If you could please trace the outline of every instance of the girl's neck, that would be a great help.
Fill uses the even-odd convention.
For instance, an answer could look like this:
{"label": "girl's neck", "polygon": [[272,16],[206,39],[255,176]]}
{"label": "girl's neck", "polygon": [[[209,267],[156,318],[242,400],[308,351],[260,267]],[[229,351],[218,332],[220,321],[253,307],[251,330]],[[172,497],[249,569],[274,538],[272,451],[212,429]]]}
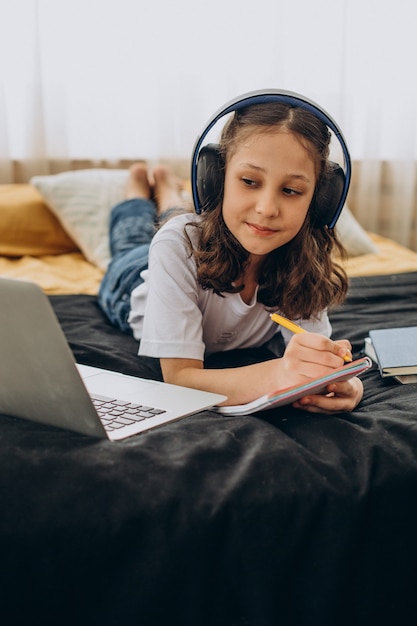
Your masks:
{"label": "girl's neck", "polygon": [[255,292],[259,282],[259,277],[264,258],[256,258],[250,257],[249,261],[241,277],[237,283],[239,285],[244,285],[243,290],[239,292],[242,299],[247,305],[251,303]]}

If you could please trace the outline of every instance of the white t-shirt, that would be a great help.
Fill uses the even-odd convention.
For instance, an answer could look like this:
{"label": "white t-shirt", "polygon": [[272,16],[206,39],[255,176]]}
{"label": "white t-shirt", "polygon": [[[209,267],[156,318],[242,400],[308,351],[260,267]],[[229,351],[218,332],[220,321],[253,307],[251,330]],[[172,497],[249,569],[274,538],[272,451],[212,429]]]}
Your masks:
{"label": "white t-shirt", "polygon": [[[183,214],[170,219],[156,234],[151,244],[149,258],[149,269],[142,273],[144,282],[133,290],[131,298],[131,312],[128,320],[135,338],[140,340],[139,354],[161,358],[187,358],[201,360],[210,353],[240,348],[259,347],[272,338],[280,329],[286,345],[293,334],[272,321],[264,305],[256,301],[256,292],[251,303],[246,305],[239,294],[216,295],[211,289],[203,290],[197,281],[195,261],[190,255],[189,242],[184,232],[185,224],[200,220],[195,214]],[[330,336],[331,328],[326,311],[316,320],[293,320],[307,330]],[[187,225],[187,232],[194,246],[198,236],[198,229]]]}

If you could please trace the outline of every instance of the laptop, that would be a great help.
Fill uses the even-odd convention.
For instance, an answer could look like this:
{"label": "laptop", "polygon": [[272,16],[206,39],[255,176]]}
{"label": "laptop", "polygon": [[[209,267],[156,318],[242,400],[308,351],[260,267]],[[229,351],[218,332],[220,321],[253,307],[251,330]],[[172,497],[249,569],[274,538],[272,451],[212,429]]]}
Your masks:
{"label": "laptop", "polygon": [[118,441],[199,412],[226,400],[225,396],[152,380],[147,380],[94,367],[77,364],[56,316],[46,295],[36,283],[16,279],[0,278],[0,413],[74,431],[86,435]]}

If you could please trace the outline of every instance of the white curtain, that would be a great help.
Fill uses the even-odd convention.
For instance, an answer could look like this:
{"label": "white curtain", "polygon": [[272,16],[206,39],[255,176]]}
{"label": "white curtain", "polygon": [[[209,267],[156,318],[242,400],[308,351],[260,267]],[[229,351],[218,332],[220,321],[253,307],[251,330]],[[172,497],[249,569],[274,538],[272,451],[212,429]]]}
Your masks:
{"label": "white curtain", "polygon": [[413,0],[298,0],[294,2],[284,0],[121,0],[0,0],[0,182],[29,179],[32,174],[45,173],[53,160],[65,168],[74,160],[117,162],[123,159],[189,158],[196,137],[214,111],[231,98],[254,89],[273,87],[300,92],[324,107],[341,126],[356,165],[355,192],[348,201],[364,226],[416,247],[417,241],[412,227],[416,215],[417,89],[413,66],[417,56],[417,42]]}

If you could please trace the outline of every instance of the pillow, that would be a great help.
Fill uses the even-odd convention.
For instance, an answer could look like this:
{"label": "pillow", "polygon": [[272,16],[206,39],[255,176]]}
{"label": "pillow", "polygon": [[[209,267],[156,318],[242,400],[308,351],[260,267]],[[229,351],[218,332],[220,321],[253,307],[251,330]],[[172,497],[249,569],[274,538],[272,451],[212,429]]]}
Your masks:
{"label": "pillow", "polygon": [[110,259],[108,223],[110,212],[113,206],[124,199],[124,193],[129,170],[96,169],[68,171],[54,175],[36,176],[32,178],[30,182],[42,195],[45,201],[67,232],[90,262],[105,270]]}
{"label": "pillow", "polygon": [[51,255],[55,255],[78,251],[77,246],[62,227],[57,219],[48,208],[39,192],[32,186],[28,184],[2,184],[0,188],[0,255],[12,257]]}
{"label": "pillow", "polygon": [[346,250],[349,257],[353,257],[371,253],[378,253],[378,248],[370,238],[366,232],[355,218],[347,206],[345,206],[342,211],[335,227],[335,230]]}

